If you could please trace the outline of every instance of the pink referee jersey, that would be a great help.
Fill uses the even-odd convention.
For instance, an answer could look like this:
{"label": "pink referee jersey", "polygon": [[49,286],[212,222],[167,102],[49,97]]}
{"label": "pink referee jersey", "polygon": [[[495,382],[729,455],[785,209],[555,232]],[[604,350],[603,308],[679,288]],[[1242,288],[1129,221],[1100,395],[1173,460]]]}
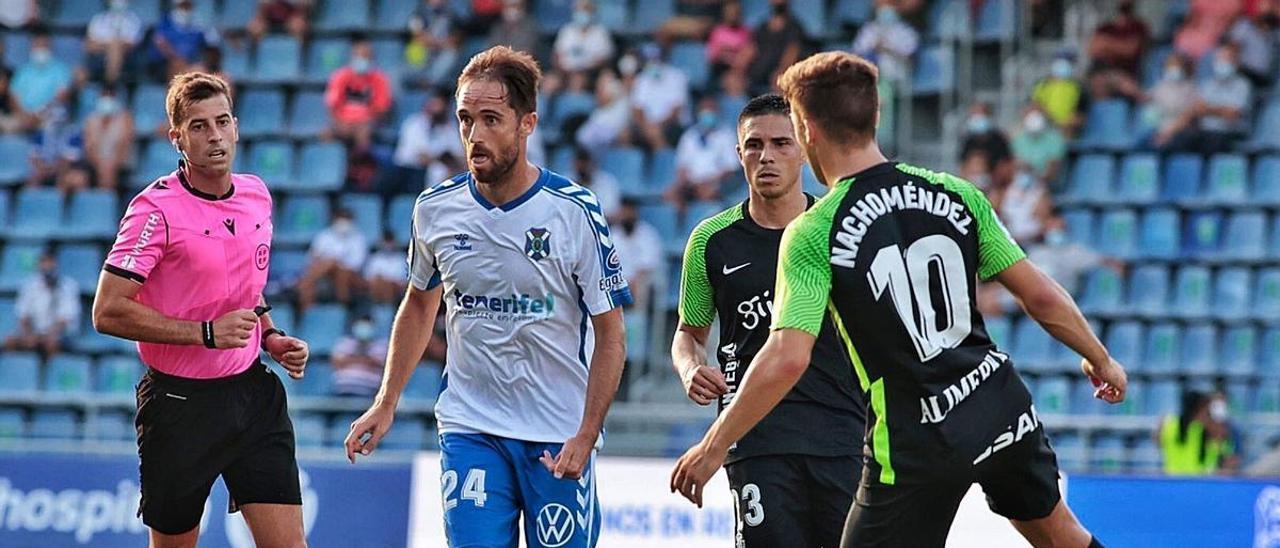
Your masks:
{"label": "pink referee jersey", "polygon": [[[273,230],[271,197],[264,183],[254,175],[232,174],[232,189],[223,196],[208,195],[190,186],[180,169],[154,182],[135,197],[123,216],[117,238],[103,268],[108,272],[142,284],[136,300],[171,318],[194,321],[212,321],[235,309],[251,309],[258,305],[267,279]],[[259,359],[261,328],[255,329],[247,347],[236,349],[209,349],[199,345],[175,345],[138,342],[141,362],[168,375],[201,379],[225,377],[244,371]]]}

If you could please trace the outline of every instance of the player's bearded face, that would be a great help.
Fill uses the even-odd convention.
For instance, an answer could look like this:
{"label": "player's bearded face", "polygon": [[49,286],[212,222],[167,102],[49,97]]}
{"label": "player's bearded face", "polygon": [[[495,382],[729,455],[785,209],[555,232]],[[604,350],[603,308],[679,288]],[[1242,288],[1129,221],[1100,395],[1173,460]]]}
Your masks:
{"label": "player's bearded face", "polygon": [[791,120],[783,115],[763,115],[749,118],[741,122],[739,129],[739,157],[749,184],[753,192],[767,199],[779,198],[795,190],[800,180],[800,175],[804,161],[804,155],[795,137]]}
{"label": "player's bearded face", "polygon": [[505,87],[501,83],[480,80],[464,83],[458,91],[458,108],[459,128],[467,157],[468,168],[478,182],[491,183],[503,181],[513,171],[520,159],[520,145],[524,137],[520,127],[521,116],[507,104]]}

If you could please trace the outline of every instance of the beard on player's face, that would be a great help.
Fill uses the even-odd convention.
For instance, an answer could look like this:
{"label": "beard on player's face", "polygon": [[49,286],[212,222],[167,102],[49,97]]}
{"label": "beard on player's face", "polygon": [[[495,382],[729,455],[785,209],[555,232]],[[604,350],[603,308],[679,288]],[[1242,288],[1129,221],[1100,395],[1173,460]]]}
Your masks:
{"label": "beard on player's face", "polygon": [[[472,145],[468,155],[468,167],[477,181],[483,183],[494,183],[502,181],[511,174],[517,163],[519,152],[518,145],[514,142],[509,146],[498,150],[482,145]],[[488,160],[479,166],[474,165],[474,157],[478,154],[486,156]]]}

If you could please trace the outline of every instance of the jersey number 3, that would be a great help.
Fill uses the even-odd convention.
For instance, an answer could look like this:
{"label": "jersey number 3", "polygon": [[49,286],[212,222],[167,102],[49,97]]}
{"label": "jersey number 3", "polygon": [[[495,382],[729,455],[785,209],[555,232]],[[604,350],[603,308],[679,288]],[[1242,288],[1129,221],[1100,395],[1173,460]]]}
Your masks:
{"label": "jersey number 3", "polygon": [[[958,245],[949,237],[942,235],[930,235],[913,242],[903,255],[897,243],[878,250],[867,276],[877,301],[883,296],[886,289],[904,326],[913,342],[921,361],[926,362],[936,357],[943,351],[957,346],[971,333],[971,311],[968,282],[963,255]],[[943,302],[935,304],[931,287],[938,287]],[[943,321],[940,326],[939,314]]]}

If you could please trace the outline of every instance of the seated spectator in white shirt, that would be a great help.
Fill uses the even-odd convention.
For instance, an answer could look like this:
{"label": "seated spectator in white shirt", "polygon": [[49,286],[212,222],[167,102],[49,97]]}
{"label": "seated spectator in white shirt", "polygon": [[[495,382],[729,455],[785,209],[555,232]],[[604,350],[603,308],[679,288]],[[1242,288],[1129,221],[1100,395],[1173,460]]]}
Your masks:
{"label": "seated spectator in white shirt", "polygon": [[1246,133],[1251,112],[1252,87],[1248,79],[1241,75],[1239,69],[1239,48],[1234,44],[1227,44],[1216,50],[1212,64],[1213,76],[1199,84],[1198,91],[1200,100],[1190,111],[1196,122],[1195,130],[1181,132],[1169,142],[1168,147],[1177,150],[1188,150],[1207,155],[1231,149],[1234,142]]}
{"label": "seated spectator in white shirt", "polygon": [[890,0],[877,0],[876,17],[861,28],[853,44],[853,52],[865,57],[878,65],[883,80],[897,82],[909,76],[910,59],[919,45],[919,38],[917,33],[910,25],[903,21],[896,8]]}
{"label": "seated spectator in white shirt", "polygon": [[377,303],[395,303],[406,289],[408,273],[404,246],[397,244],[395,236],[391,231],[385,231],[377,248],[369,258],[364,270],[364,278],[371,300]]}
{"label": "seated spectator in white shirt", "polygon": [[50,250],[40,256],[38,266],[39,272],[26,281],[18,293],[15,310],[18,321],[18,329],[5,340],[5,349],[9,351],[39,351],[48,356],[58,354],[65,342],[77,333],[82,308],[77,284],[72,278],[58,274],[57,260]]}
{"label": "seated spectator in white shirt", "polygon": [[448,108],[449,94],[439,89],[424,102],[423,108],[407,117],[401,125],[393,159],[394,167],[383,174],[379,188],[384,195],[403,193],[418,194],[426,187],[440,182],[465,168],[462,164],[464,153],[459,135],[457,122]]}
{"label": "seated spectator in white shirt", "polygon": [[690,101],[688,77],[682,70],[666,63],[663,59],[662,49],[655,44],[647,44],[639,50],[645,62],[644,67],[635,77],[631,93],[635,122],[641,136],[651,150],[666,149],[679,133],[680,125]]}
{"label": "seated spectator in white shirt", "polygon": [[597,78],[595,94],[596,106],[575,132],[575,140],[579,146],[591,150],[601,149],[629,142],[628,130],[632,120],[632,106],[631,101],[623,84],[611,71],[605,70]]}
{"label": "seated spectator in white shirt", "polygon": [[85,47],[87,55],[87,62],[91,80],[104,82],[110,86],[120,82],[131,53],[143,37],[144,27],[137,14],[129,8],[129,0],[110,0],[106,11],[99,13],[92,18],[87,28]]}
{"label": "seated spectator in white shirt", "polygon": [[609,218],[616,213],[620,205],[621,195],[618,182],[614,176],[598,167],[594,157],[590,151],[581,147],[576,147],[574,154],[574,158],[572,178],[578,184],[591,190],[595,195],[600,204],[603,213]]}
{"label": "seated spectator in white shirt", "polygon": [[622,261],[623,273],[631,288],[634,298],[634,308],[645,312],[652,297],[652,288],[655,278],[661,274],[664,265],[663,242],[658,230],[648,223],[639,218],[637,203],[632,199],[623,197],[617,212],[610,220],[611,228],[611,237]]}
{"label": "seated spectator in white shirt", "polygon": [[571,23],[560,28],[554,43],[554,62],[557,69],[569,75],[570,89],[576,91],[582,89],[584,80],[581,74],[599,69],[613,57],[615,48],[613,39],[608,30],[595,19],[595,4],[589,0],[578,0],[575,5]]}
{"label": "seated spectator in white shirt", "polygon": [[375,327],[371,318],[363,315],[352,323],[348,334],[336,341],[333,347],[331,359],[332,369],[332,390],[335,395],[348,396],[373,397],[380,388],[384,365],[388,351],[387,336],[376,336]]}
{"label": "seated spectator in white shirt", "polygon": [[676,151],[676,181],[669,187],[664,196],[670,202],[682,210],[689,199],[707,201],[719,199],[721,185],[739,166],[736,154],[736,138],[732,131],[720,124],[717,100],[711,95],[700,100],[696,123],[687,130],[680,139]]}
{"label": "seated spectator in white shirt", "polygon": [[302,314],[315,300],[317,285],[321,280],[328,279],[332,285],[335,300],[344,305],[350,303],[352,294],[360,284],[360,270],[368,253],[367,239],[355,225],[351,211],[339,208],[335,213],[331,226],[317,234],[312,242],[309,255],[310,261],[297,286],[298,300],[298,313]]}

